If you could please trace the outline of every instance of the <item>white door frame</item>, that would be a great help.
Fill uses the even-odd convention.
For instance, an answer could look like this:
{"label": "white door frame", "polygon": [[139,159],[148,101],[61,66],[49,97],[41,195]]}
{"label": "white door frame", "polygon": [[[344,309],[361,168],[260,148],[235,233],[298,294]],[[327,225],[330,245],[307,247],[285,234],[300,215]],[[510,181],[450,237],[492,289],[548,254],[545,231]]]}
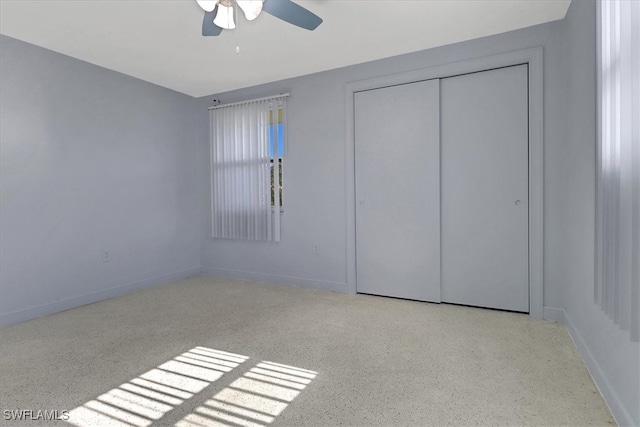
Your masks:
{"label": "white door frame", "polygon": [[534,319],[543,319],[543,147],[544,143],[543,102],[543,51],[542,46],[478,58],[386,76],[348,83],[345,88],[346,134],[345,145],[346,207],[346,240],[347,292],[355,295],[357,279],[356,274],[355,155],[354,110],[354,94],[361,91],[426,80],[447,77],[515,65],[528,64],[529,114],[529,248],[529,315]]}

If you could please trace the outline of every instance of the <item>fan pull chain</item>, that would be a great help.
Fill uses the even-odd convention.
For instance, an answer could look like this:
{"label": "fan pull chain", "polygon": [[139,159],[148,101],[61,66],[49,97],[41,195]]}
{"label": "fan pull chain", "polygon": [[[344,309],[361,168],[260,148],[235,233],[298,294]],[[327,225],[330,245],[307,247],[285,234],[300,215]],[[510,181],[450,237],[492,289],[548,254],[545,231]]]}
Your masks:
{"label": "fan pull chain", "polygon": [[240,52],[239,39],[239,27],[240,17],[238,13],[238,7],[236,1],[232,4],[234,5],[236,20],[236,27],[235,31],[236,39],[236,48],[235,52],[238,56]]}

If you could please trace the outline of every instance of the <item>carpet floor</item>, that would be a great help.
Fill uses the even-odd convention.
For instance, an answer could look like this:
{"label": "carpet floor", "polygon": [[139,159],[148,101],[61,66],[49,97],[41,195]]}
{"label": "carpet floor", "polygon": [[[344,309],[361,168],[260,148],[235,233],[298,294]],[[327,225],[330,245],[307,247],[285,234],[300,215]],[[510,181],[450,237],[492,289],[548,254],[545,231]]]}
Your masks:
{"label": "carpet floor", "polygon": [[433,304],[363,295],[346,295],[330,292],[204,277],[196,277],[0,329],[0,426],[56,425],[137,427],[156,426],[197,427],[228,426],[239,427],[319,425],[495,426],[532,425],[616,425],[562,324],[533,320],[522,314],[442,304]]}

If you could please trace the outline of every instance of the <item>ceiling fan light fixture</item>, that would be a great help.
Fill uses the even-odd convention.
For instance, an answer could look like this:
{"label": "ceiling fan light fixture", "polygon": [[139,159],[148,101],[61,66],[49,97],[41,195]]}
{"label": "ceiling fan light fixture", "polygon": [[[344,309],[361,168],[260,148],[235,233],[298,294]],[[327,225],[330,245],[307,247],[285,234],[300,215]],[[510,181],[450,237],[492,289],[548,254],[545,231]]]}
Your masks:
{"label": "ceiling fan light fixture", "polygon": [[217,12],[215,17],[213,23],[219,27],[225,29],[234,29],[235,25],[233,13],[233,7],[227,6],[219,2]]}
{"label": "ceiling fan light fixture", "polygon": [[219,36],[224,29],[236,29],[236,24],[234,18],[234,8],[239,7],[248,21],[254,20],[263,12],[301,28],[311,31],[315,30],[323,21],[320,17],[307,9],[299,5],[292,0],[196,0],[197,4],[205,11],[202,27],[202,36]]}
{"label": "ceiling fan light fixture", "polygon": [[237,5],[241,8],[247,20],[252,21],[258,17],[262,10],[263,4],[263,0],[236,0]]}
{"label": "ceiling fan light fixture", "polygon": [[215,8],[218,2],[218,0],[196,0],[198,5],[205,11],[208,12],[212,12]]}

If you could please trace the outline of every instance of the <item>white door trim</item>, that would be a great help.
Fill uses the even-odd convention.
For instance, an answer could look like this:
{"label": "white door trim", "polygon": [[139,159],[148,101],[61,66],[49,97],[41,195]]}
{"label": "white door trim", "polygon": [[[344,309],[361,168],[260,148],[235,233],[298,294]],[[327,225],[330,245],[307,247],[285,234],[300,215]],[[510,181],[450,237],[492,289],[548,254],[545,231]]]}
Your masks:
{"label": "white door trim", "polygon": [[345,109],[346,113],[345,148],[346,204],[346,242],[347,292],[356,294],[356,276],[355,153],[354,114],[354,94],[361,91],[431,79],[440,78],[520,64],[528,64],[529,108],[529,266],[530,317],[537,319],[543,319],[543,152],[544,141],[543,102],[543,47],[537,47],[495,55],[472,59],[408,72],[348,83],[345,88]]}

